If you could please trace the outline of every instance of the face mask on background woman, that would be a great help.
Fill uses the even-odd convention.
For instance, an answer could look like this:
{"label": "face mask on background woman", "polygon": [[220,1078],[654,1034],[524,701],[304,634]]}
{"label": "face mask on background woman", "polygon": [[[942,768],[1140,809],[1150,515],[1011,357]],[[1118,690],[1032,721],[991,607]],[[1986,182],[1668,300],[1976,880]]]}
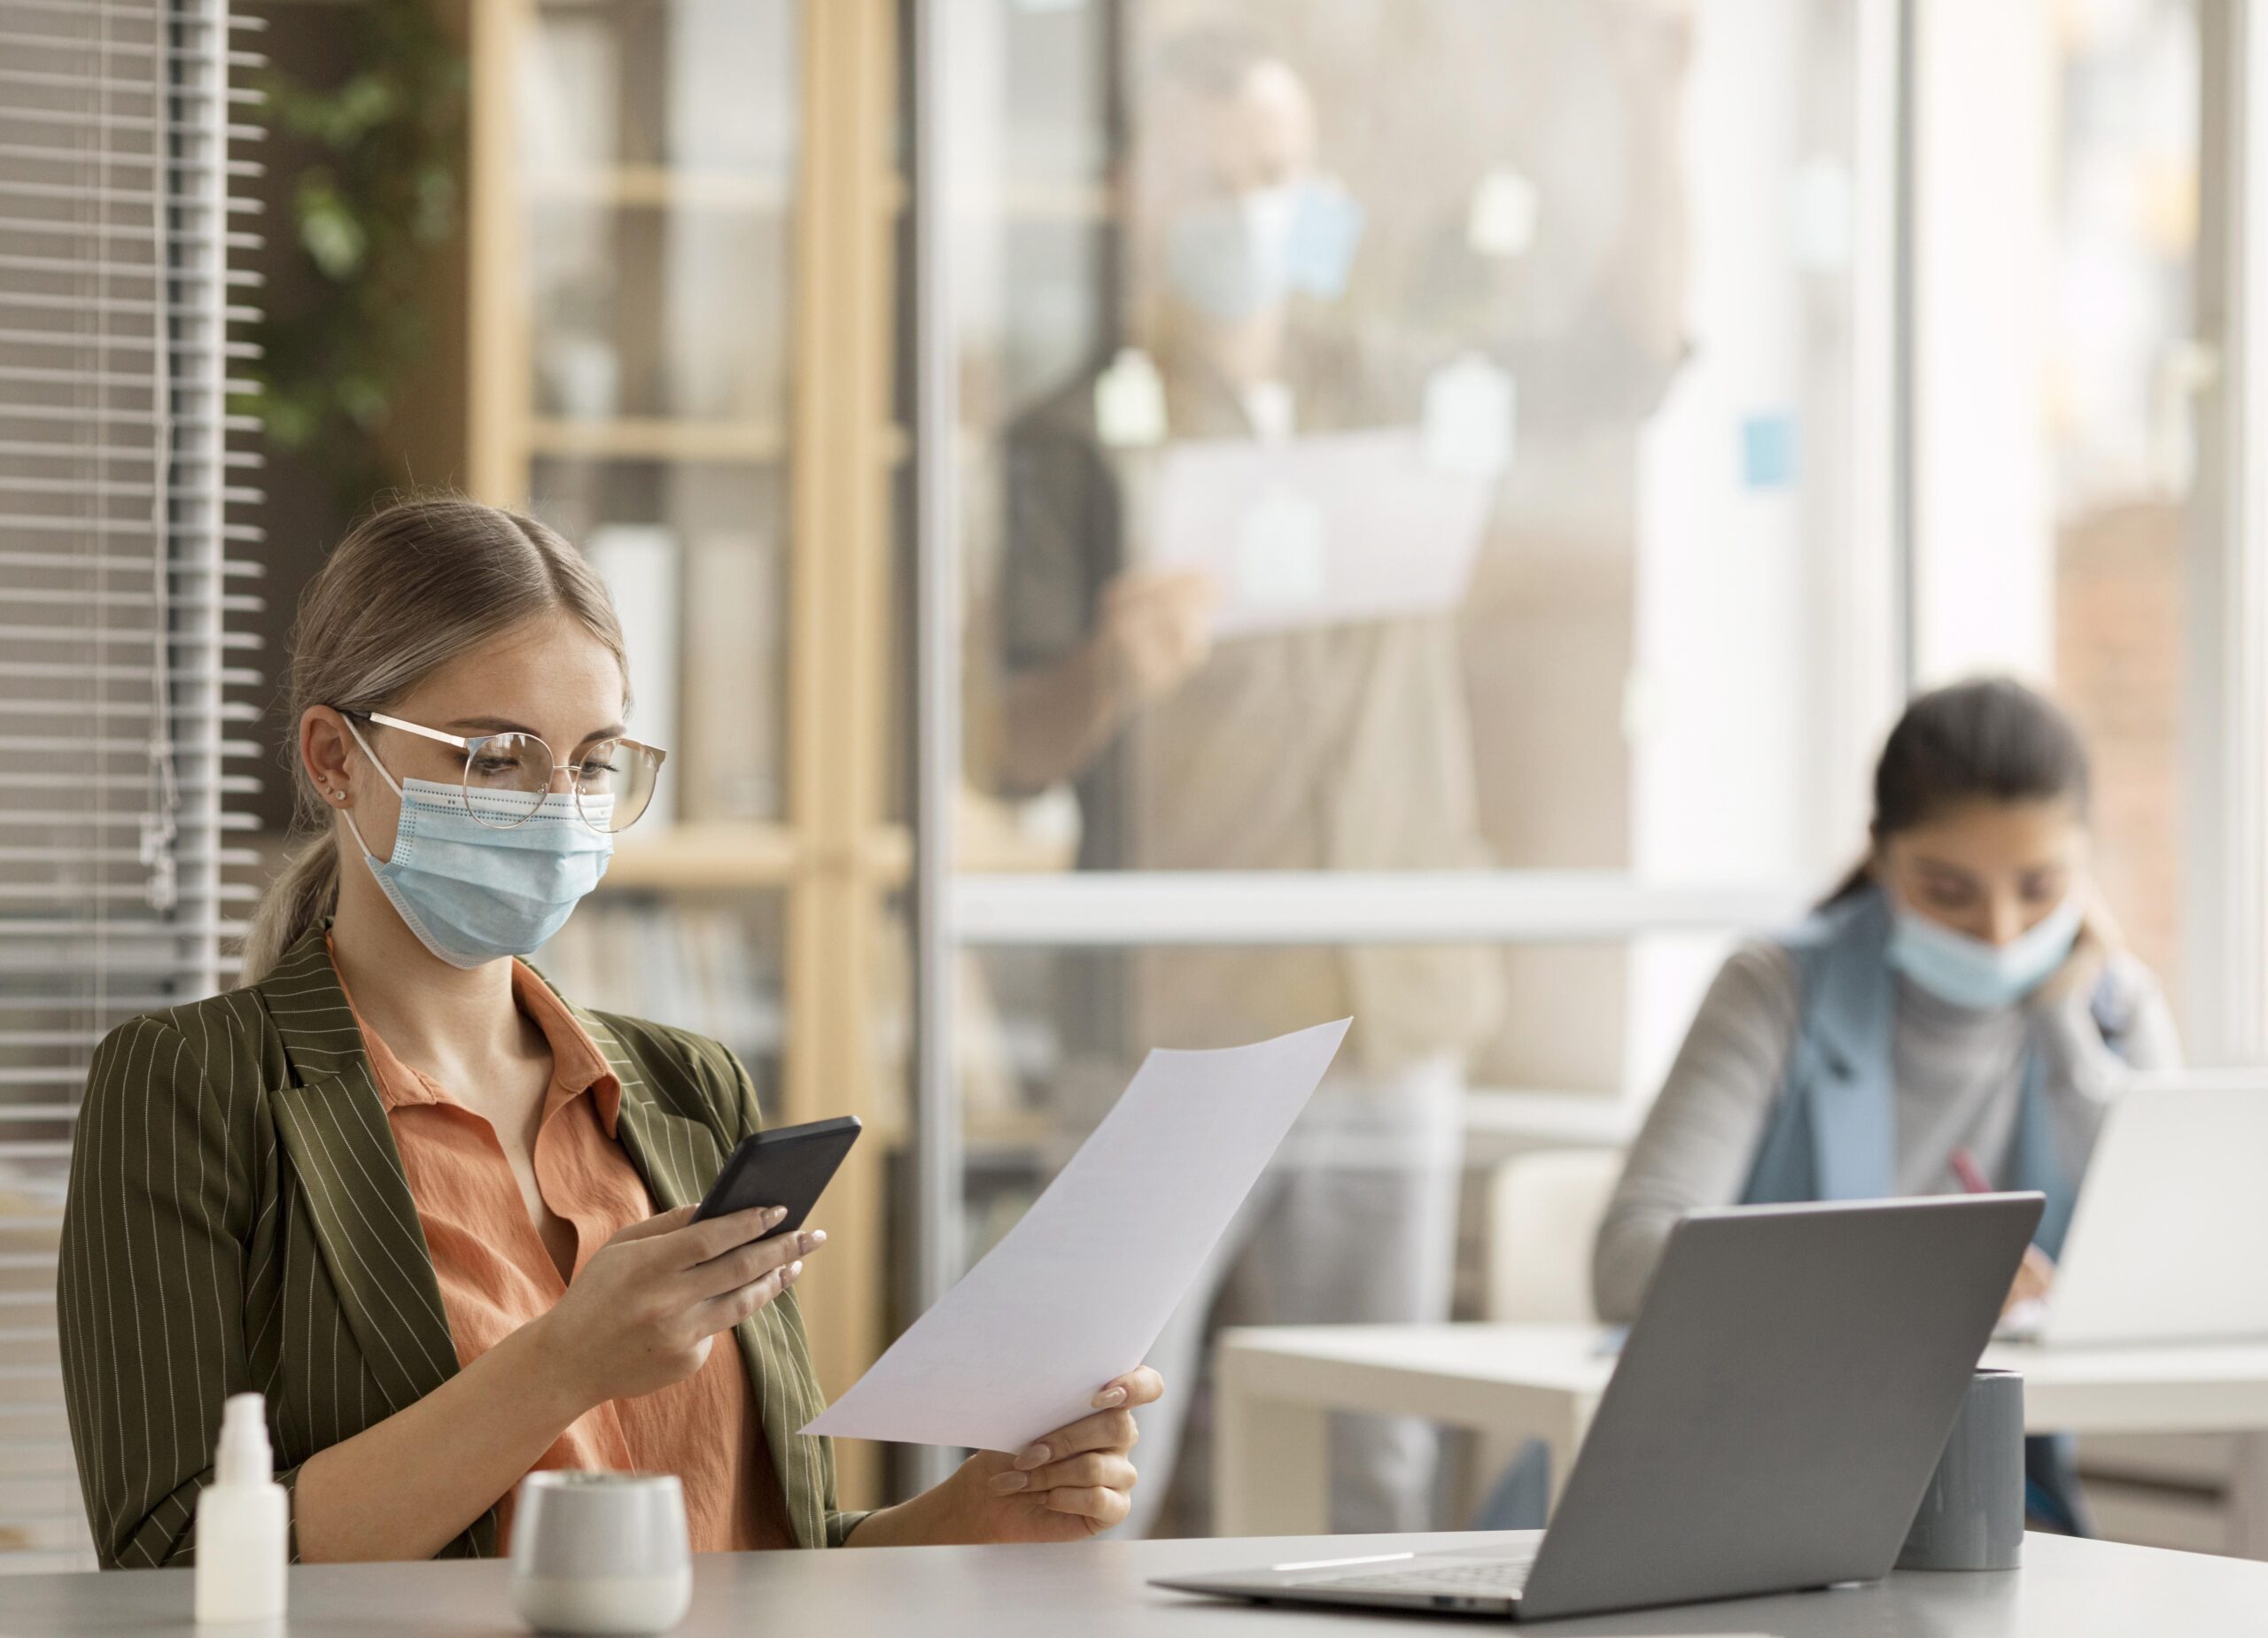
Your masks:
{"label": "face mask on background woman", "polygon": [[2074,947],[2084,917],[2078,896],[2074,893],[2029,930],[2006,943],[1994,944],[1956,931],[1901,905],[1896,908],[1888,953],[1889,965],[1925,990],[1949,1004],[1976,1011],[2010,1006],[2044,983],[2062,966]]}

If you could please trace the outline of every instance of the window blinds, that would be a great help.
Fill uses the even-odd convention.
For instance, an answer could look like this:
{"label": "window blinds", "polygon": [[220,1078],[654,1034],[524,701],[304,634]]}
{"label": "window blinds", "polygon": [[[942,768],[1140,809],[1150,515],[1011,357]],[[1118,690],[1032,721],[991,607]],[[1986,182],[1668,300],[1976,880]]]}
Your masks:
{"label": "window blinds", "polygon": [[212,992],[229,977],[222,950],[250,890],[226,879],[254,856],[229,842],[251,823],[229,801],[253,788],[252,638],[230,629],[251,609],[258,567],[240,555],[259,535],[229,514],[260,497],[244,480],[258,457],[229,446],[254,423],[227,413],[231,363],[250,351],[229,332],[255,314],[239,302],[254,276],[229,270],[230,257],[257,245],[230,183],[253,169],[229,151],[260,133],[239,121],[257,96],[231,83],[259,59],[232,48],[253,22],[229,16],[229,0],[0,0],[0,1570],[92,1563],[62,1408],[54,1301],[55,1254],[74,1114],[92,1048],[105,1032],[132,1013]]}

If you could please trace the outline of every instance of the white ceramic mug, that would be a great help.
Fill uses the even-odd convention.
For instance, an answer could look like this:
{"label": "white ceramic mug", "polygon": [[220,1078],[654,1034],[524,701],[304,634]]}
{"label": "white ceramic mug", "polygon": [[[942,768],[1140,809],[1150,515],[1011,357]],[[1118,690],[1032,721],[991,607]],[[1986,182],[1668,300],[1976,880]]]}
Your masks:
{"label": "white ceramic mug", "polygon": [[692,1580],[684,1502],[679,1479],[673,1475],[577,1471],[538,1471],[522,1481],[515,1510],[511,1548],[512,1600],[520,1617],[540,1632],[582,1634],[658,1634],[682,1620],[690,1602]]}

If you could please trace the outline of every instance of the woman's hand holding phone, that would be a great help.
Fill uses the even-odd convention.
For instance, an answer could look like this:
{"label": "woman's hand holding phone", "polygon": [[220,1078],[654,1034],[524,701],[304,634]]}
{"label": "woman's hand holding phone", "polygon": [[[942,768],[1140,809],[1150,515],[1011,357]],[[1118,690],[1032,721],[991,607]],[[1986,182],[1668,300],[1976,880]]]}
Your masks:
{"label": "woman's hand holding phone", "polygon": [[762,1207],[695,1223],[689,1206],[629,1225],[614,1235],[579,1271],[557,1303],[530,1326],[542,1328],[545,1354],[557,1361],[563,1382],[579,1410],[610,1399],[640,1396],[690,1377],[705,1363],[712,1339],[778,1298],[799,1278],[804,1259],[826,1242],[824,1231],[810,1230],[766,1240],[758,1238],[781,1221],[785,1208]]}

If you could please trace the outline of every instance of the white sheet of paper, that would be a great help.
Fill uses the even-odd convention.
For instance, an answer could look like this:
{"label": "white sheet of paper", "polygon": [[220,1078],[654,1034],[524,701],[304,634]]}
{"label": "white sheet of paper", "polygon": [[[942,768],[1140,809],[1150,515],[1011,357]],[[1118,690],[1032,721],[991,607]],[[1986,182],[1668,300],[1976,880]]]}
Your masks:
{"label": "white sheet of paper", "polygon": [[1212,1051],[1153,1050],[1110,1112],[1042,1195],[987,1257],[908,1329],[861,1379],[803,1431],[809,1433],[1011,1451],[1091,1412],[1091,1397],[1109,1381],[1139,1364],[1329,1067],[1349,1026],[1344,1019],[1249,1046]]}
{"label": "white sheet of paper", "polygon": [[[1426,433],[1415,429],[1311,435],[1276,442],[1234,439],[1172,443],[1161,452],[1150,562],[1158,568],[1195,568],[1211,574],[1222,594],[1212,629],[1219,638],[1444,613],[1462,603],[1477,562],[1503,459],[1448,466],[1431,457]],[[1494,445],[1508,453],[1509,426]]]}

